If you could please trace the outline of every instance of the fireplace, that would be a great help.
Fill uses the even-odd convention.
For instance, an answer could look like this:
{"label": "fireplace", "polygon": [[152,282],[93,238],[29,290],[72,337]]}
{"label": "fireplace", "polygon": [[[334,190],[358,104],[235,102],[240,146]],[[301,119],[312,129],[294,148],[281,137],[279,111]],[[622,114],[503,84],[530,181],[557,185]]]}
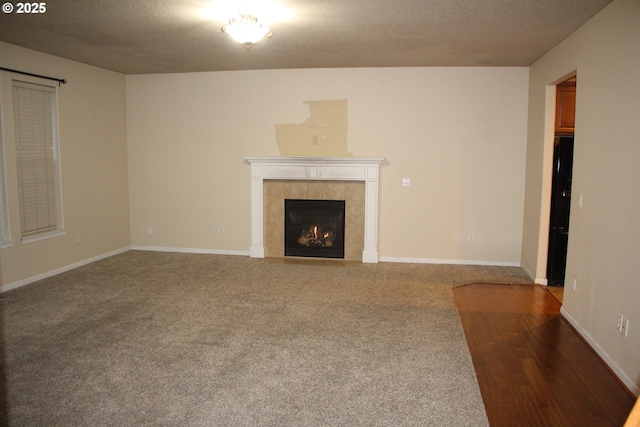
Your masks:
{"label": "fireplace", "polygon": [[284,246],[285,256],[317,257],[326,258],[344,258],[345,201],[332,200],[285,199],[285,219],[284,217],[285,231]]}
{"label": "fireplace", "polygon": [[[358,200],[363,205],[348,203],[348,210],[345,214],[346,218],[345,249],[345,259],[352,259],[348,254],[353,251],[352,247],[355,239],[360,239],[361,256],[357,257],[364,263],[378,263],[378,198],[380,165],[384,161],[384,157],[246,157],[245,161],[251,165],[251,245],[249,251],[250,257],[265,258],[265,233],[270,238],[272,233],[284,236],[282,213],[277,218],[278,225],[272,224],[269,213],[273,210],[284,209],[283,202],[274,204],[272,199],[265,197],[264,192],[267,182],[307,182],[310,188],[319,182],[333,182],[360,183],[364,185],[363,198]],[[364,211],[363,229],[355,230],[349,218],[359,211]],[[341,197],[309,196],[309,192],[306,199],[344,199]],[[289,198],[297,198],[300,196],[293,196]],[[347,196],[344,200],[350,201]]]}

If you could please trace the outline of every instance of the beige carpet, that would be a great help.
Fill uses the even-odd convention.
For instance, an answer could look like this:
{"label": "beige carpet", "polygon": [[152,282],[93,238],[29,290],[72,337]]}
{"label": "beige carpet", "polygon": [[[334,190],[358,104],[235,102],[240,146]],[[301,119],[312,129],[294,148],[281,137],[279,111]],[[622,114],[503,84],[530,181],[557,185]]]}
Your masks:
{"label": "beige carpet", "polygon": [[160,253],[131,251],[0,295],[4,320],[6,384],[11,425],[43,425],[290,426],[488,426],[473,367],[452,297],[451,286],[473,282],[529,282],[519,268],[410,264],[281,263],[236,256]]}

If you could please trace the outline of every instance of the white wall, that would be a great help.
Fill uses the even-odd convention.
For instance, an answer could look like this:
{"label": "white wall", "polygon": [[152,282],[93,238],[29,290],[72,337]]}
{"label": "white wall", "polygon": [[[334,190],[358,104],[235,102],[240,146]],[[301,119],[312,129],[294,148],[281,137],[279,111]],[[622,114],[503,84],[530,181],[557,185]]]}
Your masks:
{"label": "white wall", "polygon": [[[520,265],[526,137],[528,68],[416,68],[285,70],[127,76],[127,106],[132,246],[247,252],[250,245],[250,167],[242,161],[245,156],[279,155],[275,132],[275,124],[305,122],[309,113],[304,101],[348,99],[348,151],[355,156],[384,156],[387,160],[381,173],[379,250],[383,260],[448,260]],[[401,178],[411,177],[411,187],[401,187]],[[475,244],[468,243],[468,234],[475,234]],[[225,226],[225,235],[218,234],[218,225]]]}
{"label": "white wall", "polygon": [[[57,90],[59,137],[64,224],[66,235],[26,244],[21,244],[13,117],[12,78],[57,86],[57,83],[7,72],[0,71],[0,97],[2,116],[2,136],[10,232],[15,245],[0,250],[0,289],[6,289],[30,280],[129,246],[128,180],[127,176],[125,76],[119,74],[0,42],[0,62],[3,67],[44,75],[67,79],[68,83]],[[76,235],[80,235],[81,243],[76,245]]]}
{"label": "white wall", "polygon": [[[637,265],[640,258],[640,191],[640,119],[640,3],[636,0],[616,0],[562,43],[532,65],[529,92],[529,117],[525,214],[522,258],[523,266],[540,280],[544,278],[546,262],[545,235],[549,229],[543,225],[548,215],[551,142],[545,121],[548,87],[572,71],[577,71],[577,97],[572,199],[567,267],[563,312],[637,395],[640,391],[640,288],[638,284]],[[630,322],[628,336],[624,337],[616,331],[617,313],[622,313]],[[579,194],[583,194],[583,208],[578,207]],[[573,291],[574,277],[577,285]]]}

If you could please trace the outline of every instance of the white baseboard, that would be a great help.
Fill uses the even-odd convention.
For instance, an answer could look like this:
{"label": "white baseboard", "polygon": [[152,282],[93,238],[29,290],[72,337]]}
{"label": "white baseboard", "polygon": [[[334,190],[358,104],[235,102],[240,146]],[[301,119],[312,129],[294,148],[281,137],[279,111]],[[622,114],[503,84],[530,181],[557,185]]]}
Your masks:
{"label": "white baseboard", "polygon": [[160,246],[145,246],[135,245],[130,247],[133,250],[149,251],[158,252],[168,252],[187,253],[206,254],[229,255],[250,256],[250,251],[230,250],[209,249],[195,248],[164,247]]}
{"label": "white baseboard", "polygon": [[6,292],[49,277],[68,271],[72,270],[85,265],[123,253],[131,249],[129,247],[124,247],[119,249],[87,259],[47,272],[11,283],[0,286],[0,293]]}
{"label": "white baseboard", "polygon": [[521,267],[519,262],[496,261],[474,260],[443,259],[416,258],[397,257],[379,257],[379,262],[406,263],[436,264],[476,265],[489,266]]}
{"label": "white baseboard", "polygon": [[625,373],[611,358],[599,345],[563,307],[561,307],[560,312],[563,316],[592,348],[608,366],[625,386],[636,396],[640,396],[640,386],[634,383],[632,379],[628,376]]}
{"label": "white baseboard", "polygon": [[522,269],[525,273],[531,280],[535,282],[536,281],[536,277],[535,276],[526,266],[522,265],[521,267]]}
{"label": "white baseboard", "polygon": [[[472,265],[498,266],[515,267],[520,267],[520,262],[502,262],[478,260],[465,260],[443,259],[410,258],[402,257],[378,257],[377,261],[382,262],[405,263],[449,264]],[[189,248],[154,246],[147,246],[135,245],[130,248],[134,250],[165,252],[195,253],[204,254],[234,255],[245,256],[251,256],[252,250],[245,251],[239,250],[225,250],[211,249]],[[264,258],[263,254],[260,258]]]}
{"label": "white baseboard", "polygon": [[[472,260],[436,259],[398,257],[397,257],[379,257],[378,262],[408,263],[450,264],[471,265],[499,266],[512,267],[520,267],[520,262]],[[165,252],[195,253],[204,254],[234,255],[245,256],[251,256],[251,251],[233,250],[190,248],[151,246],[135,245],[130,248],[134,250]]]}
{"label": "white baseboard", "polygon": [[536,284],[546,286],[548,285],[548,280],[545,278],[537,278],[526,266],[522,265],[521,266],[522,269],[528,277]]}

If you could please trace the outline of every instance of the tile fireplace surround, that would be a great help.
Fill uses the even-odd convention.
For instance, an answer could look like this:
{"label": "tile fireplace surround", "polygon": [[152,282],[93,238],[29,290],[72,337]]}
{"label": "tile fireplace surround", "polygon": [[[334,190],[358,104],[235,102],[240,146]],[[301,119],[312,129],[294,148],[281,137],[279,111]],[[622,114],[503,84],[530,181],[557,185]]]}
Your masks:
{"label": "tile fireplace surround", "polygon": [[378,215],[379,169],[384,157],[246,157],[245,159],[251,166],[251,239],[250,256],[256,258],[265,258],[264,181],[279,180],[289,180],[313,182],[318,181],[358,181],[364,183],[364,242],[362,256],[362,263],[377,263],[379,258],[378,251]]}

